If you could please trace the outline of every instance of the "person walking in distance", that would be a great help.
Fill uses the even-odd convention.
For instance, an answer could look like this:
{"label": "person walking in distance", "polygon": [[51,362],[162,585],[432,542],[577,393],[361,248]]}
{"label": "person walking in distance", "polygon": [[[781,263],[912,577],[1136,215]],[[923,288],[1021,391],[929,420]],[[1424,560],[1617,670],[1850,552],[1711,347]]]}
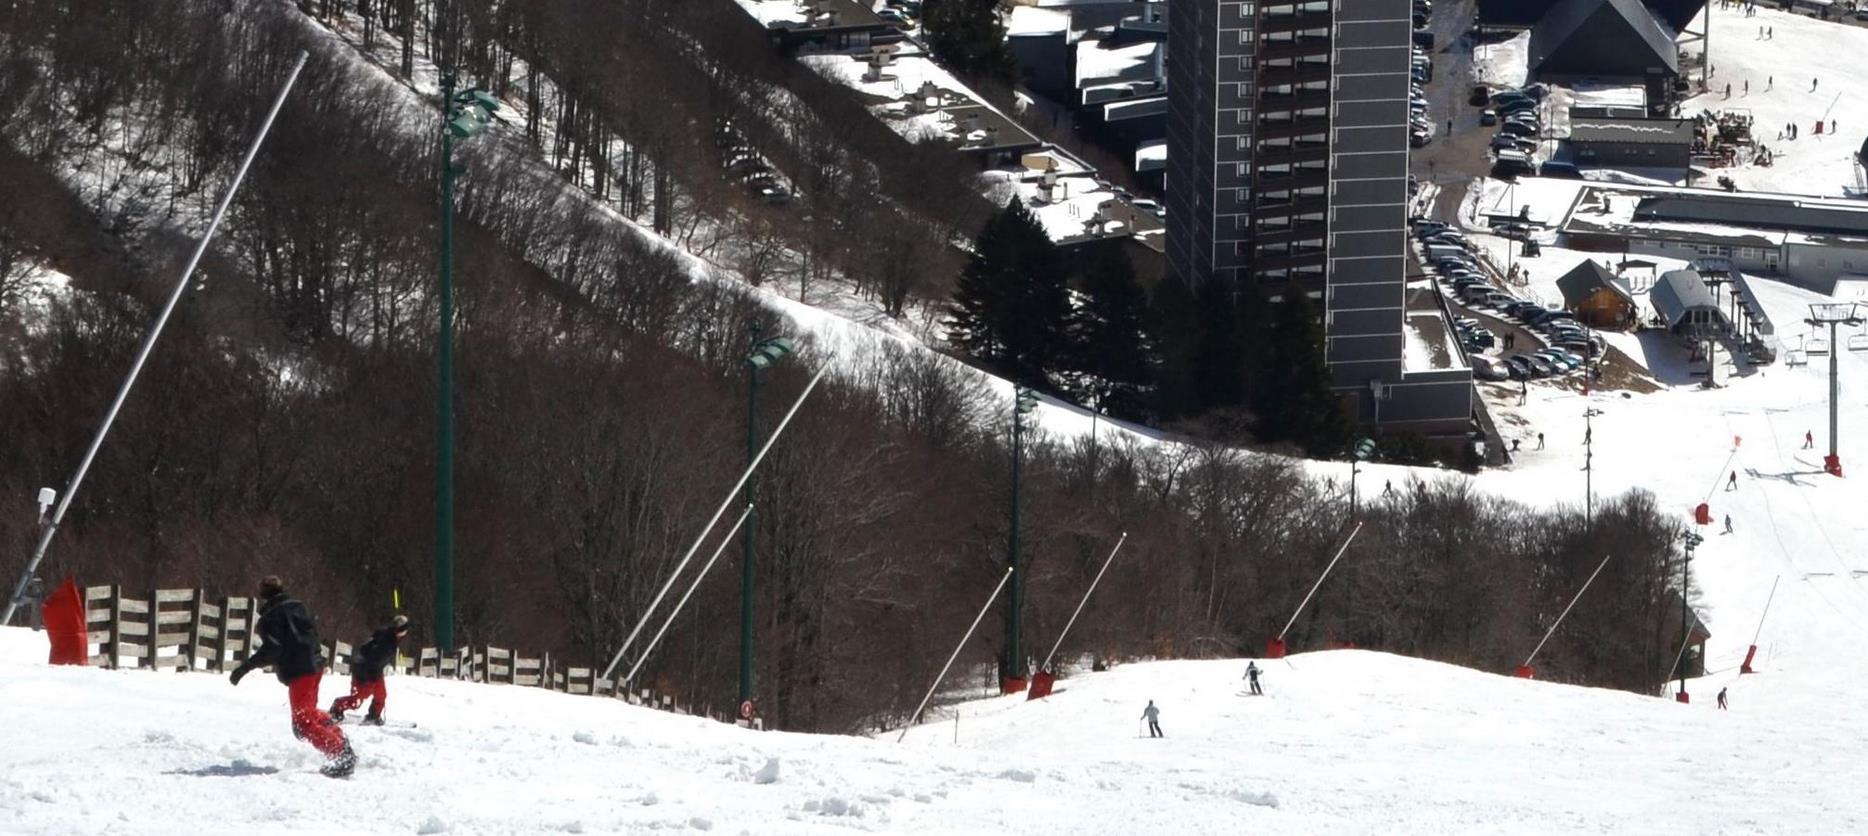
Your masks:
{"label": "person walking in distance", "polygon": [[1814,441],[1813,436],[1813,431],[1807,429],[1802,450],[1803,449],[1812,449]]}
{"label": "person walking in distance", "polygon": [[1158,722],[1159,710],[1150,699],[1142,714],[1142,718],[1146,721],[1151,738],[1163,737]]}
{"label": "person walking in distance", "polygon": [[1257,668],[1254,662],[1249,661],[1247,670],[1245,675],[1249,682],[1249,687],[1251,695],[1263,695],[1259,680],[1261,669]]}
{"label": "person walking in distance", "polygon": [[1545,446],[1545,437],[1543,432],[1539,432],[1537,435],[1537,450],[1543,450]]}
{"label": "person walking in distance", "polygon": [[1732,491],[1736,489],[1736,471],[1734,470],[1729,474],[1727,492]]}
{"label": "person walking in distance", "polygon": [[1723,686],[1717,695],[1717,708],[1720,710],[1727,710],[1727,688]]}
{"label": "person walking in distance", "polygon": [[318,707],[318,689],[324,665],[315,623],[304,604],[288,596],[279,577],[267,575],[259,584],[259,620],[255,630],[261,641],[259,648],[230,673],[230,680],[236,687],[249,671],[272,665],[278,680],[287,687],[294,735],[310,743],[328,758],[320,772],[331,777],[346,777],[355,769],[356,757],[346,737],[329,716]]}
{"label": "person walking in distance", "polygon": [[346,713],[360,707],[367,697],[371,703],[363,722],[368,725],[383,726],[383,712],[386,701],[386,685],[384,679],[384,670],[395,656],[399,642],[408,632],[409,622],[406,616],[398,614],[384,627],[375,631],[372,635],[351,657],[351,692],[333,702],[329,712],[333,720],[341,723]]}
{"label": "person walking in distance", "polygon": [[1733,533],[1732,520],[1731,515],[1727,514],[1724,517],[1724,533],[1729,534]]}

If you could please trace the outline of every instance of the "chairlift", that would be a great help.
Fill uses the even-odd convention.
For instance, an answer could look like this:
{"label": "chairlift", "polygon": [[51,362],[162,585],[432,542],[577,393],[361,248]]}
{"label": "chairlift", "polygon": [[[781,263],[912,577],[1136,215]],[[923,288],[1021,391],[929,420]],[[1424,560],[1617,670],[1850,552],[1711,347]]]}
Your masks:
{"label": "chairlift", "polygon": [[1825,356],[1829,354],[1831,346],[1828,339],[1824,337],[1812,337],[1806,342],[1805,353],[1810,356]]}
{"label": "chairlift", "polygon": [[1846,342],[1846,348],[1852,352],[1859,352],[1868,351],[1868,328],[1862,332],[1850,335]]}
{"label": "chairlift", "polygon": [[1784,360],[1786,367],[1796,367],[1808,365],[1808,358],[1804,351],[1793,349],[1786,351]]}

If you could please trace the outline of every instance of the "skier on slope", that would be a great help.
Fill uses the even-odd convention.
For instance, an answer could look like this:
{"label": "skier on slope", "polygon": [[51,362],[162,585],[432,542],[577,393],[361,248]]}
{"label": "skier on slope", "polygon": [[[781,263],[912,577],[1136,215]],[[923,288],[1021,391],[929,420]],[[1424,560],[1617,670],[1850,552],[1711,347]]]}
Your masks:
{"label": "skier on slope", "polygon": [[1146,720],[1151,738],[1164,737],[1158,724],[1159,709],[1154,704],[1151,699],[1142,713],[1142,718]]}
{"label": "skier on slope", "polygon": [[259,584],[259,620],[255,631],[261,640],[261,646],[229,674],[234,686],[251,670],[272,665],[279,681],[287,686],[294,735],[309,742],[330,760],[319,770],[329,777],[347,777],[354,769],[356,757],[343,733],[318,706],[318,687],[322,676],[323,660],[314,620],[304,604],[288,596],[279,577],[267,575]]}
{"label": "skier on slope", "polygon": [[1263,693],[1259,683],[1259,676],[1261,671],[1254,662],[1249,661],[1246,671],[1245,677],[1249,682],[1249,687],[1251,695],[1262,695]]}
{"label": "skier on slope", "polygon": [[341,722],[346,712],[356,709],[368,698],[371,703],[363,723],[370,725],[383,725],[383,712],[386,701],[386,685],[384,679],[384,670],[394,656],[399,642],[408,632],[409,622],[406,616],[397,614],[388,625],[378,630],[351,656],[351,693],[334,701],[329,712],[333,720]]}

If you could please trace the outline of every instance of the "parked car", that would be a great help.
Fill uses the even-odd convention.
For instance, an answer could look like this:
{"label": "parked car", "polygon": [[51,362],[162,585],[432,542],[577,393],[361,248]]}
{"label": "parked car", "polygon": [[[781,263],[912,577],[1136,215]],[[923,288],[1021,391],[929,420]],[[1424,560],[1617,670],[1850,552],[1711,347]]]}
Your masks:
{"label": "parked car", "polygon": [[1533,356],[1542,359],[1556,367],[1563,372],[1573,371],[1579,366],[1580,362],[1570,360],[1566,355],[1546,349],[1533,354]]}
{"label": "parked car", "polygon": [[1482,126],[1493,126],[1498,123],[1499,117],[1496,111],[1491,109],[1484,109],[1481,114],[1479,121]]}
{"label": "parked car", "polygon": [[1501,381],[1510,379],[1510,374],[1503,364],[1491,358],[1480,356],[1472,356],[1470,360],[1474,376],[1480,380]]}
{"label": "parked car", "polygon": [[1539,376],[1534,367],[1523,354],[1515,354],[1503,358],[1503,362],[1512,370],[1512,379],[1521,380]]}
{"label": "parked car", "polygon": [[1499,134],[1527,138],[1536,138],[1541,130],[1537,126],[1521,122],[1507,121],[1499,126]]}
{"label": "parked car", "polygon": [[1411,223],[1417,235],[1424,236],[1450,227],[1444,222],[1423,217],[1411,219]]}
{"label": "parked car", "polygon": [[1535,112],[1539,109],[1539,104],[1527,98],[1514,98],[1495,103],[1494,109],[1503,117],[1507,117],[1513,114]]}

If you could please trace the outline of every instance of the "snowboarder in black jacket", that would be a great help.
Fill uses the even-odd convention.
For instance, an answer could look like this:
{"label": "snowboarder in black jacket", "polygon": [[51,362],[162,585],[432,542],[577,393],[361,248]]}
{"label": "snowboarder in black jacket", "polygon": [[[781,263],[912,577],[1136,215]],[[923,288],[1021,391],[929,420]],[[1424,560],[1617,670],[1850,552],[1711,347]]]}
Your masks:
{"label": "snowboarder in black jacket", "polygon": [[341,721],[346,713],[355,709],[367,698],[372,701],[363,723],[382,726],[386,692],[384,671],[396,654],[399,642],[408,632],[409,620],[398,613],[386,627],[379,629],[347,660],[351,666],[351,693],[335,700],[329,712],[334,720]]}
{"label": "snowboarder in black jacket", "polygon": [[230,680],[236,687],[249,671],[271,665],[279,681],[287,686],[294,735],[309,742],[329,759],[321,771],[331,777],[345,777],[354,769],[356,758],[345,736],[328,715],[318,708],[318,689],[322,674],[323,660],[314,620],[304,605],[286,594],[281,580],[276,576],[268,576],[260,582],[259,620],[255,631],[261,645],[230,673]]}

